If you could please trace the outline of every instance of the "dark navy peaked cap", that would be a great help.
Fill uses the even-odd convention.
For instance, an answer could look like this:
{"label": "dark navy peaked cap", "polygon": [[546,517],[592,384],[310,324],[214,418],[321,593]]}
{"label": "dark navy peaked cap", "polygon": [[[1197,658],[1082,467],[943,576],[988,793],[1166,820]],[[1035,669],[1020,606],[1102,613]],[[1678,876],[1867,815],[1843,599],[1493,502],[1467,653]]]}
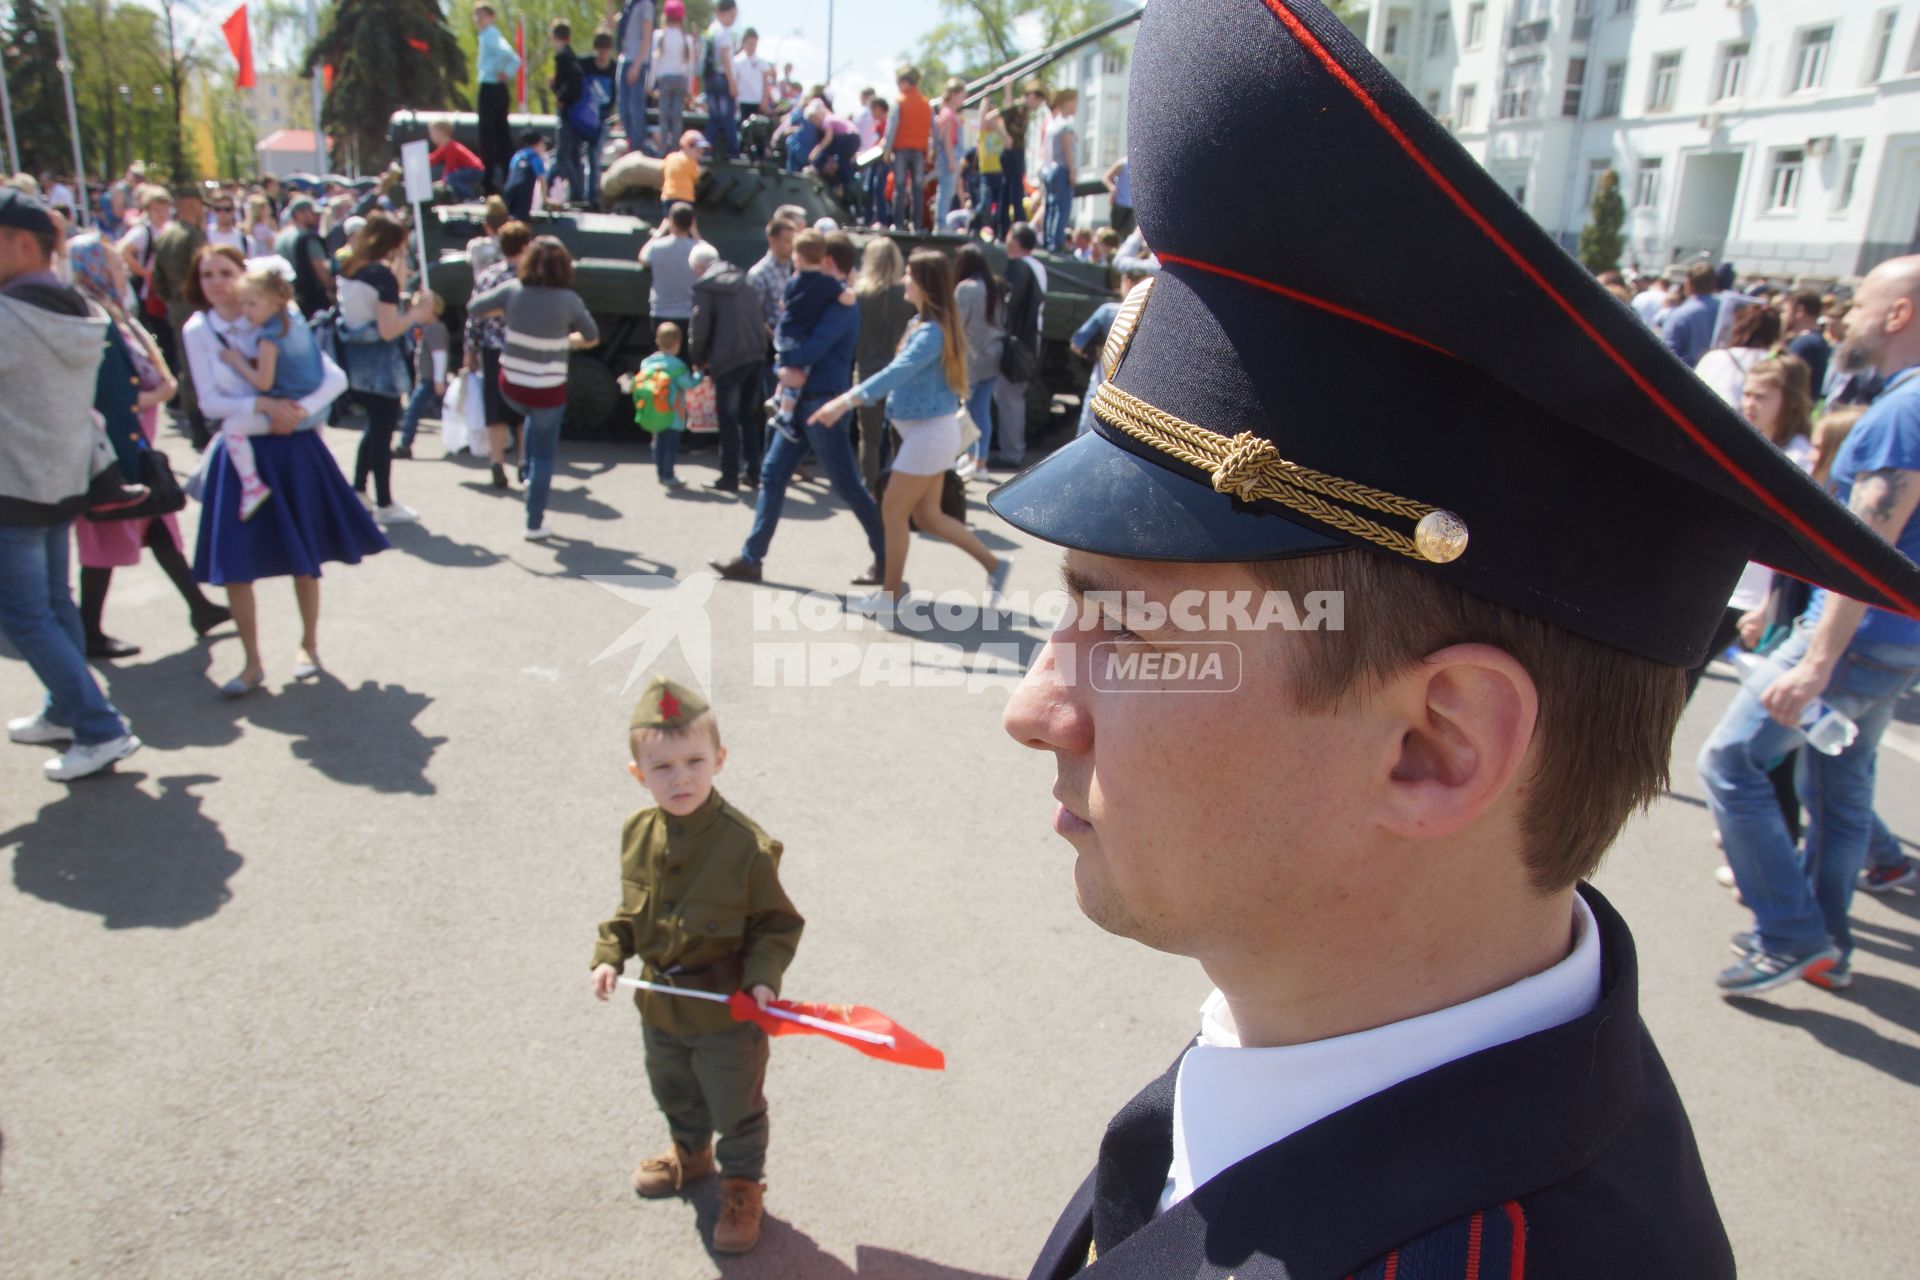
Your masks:
{"label": "dark navy peaked cap", "polygon": [[1892,611],[1920,617],[1920,569],[1871,532],[1745,423],[1532,221],[1321,5],[1310,0],[1157,0],[1146,9],[1133,60],[1129,129],[1136,216],[1164,271],[1130,297],[1104,354],[1110,376],[1093,401],[1098,427],[992,493],[991,507],[1016,526],[1057,544],[1116,557],[1176,561],[1257,561],[1356,547],[1404,558],[1463,589],[1619,648],[1677,666],[1699,661],[1748,558]]}

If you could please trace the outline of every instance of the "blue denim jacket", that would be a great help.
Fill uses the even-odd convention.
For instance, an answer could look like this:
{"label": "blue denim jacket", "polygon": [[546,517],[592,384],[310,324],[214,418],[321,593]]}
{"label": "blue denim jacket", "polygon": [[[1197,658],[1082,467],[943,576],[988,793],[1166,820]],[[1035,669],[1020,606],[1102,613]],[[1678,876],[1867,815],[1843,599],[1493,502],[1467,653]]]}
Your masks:
{"label": "blue denim jacket", "polygon": [[956,414],[960,401],[947,382],[942,361],[943,332],[937,322],[921,319],[891,363],[853,389],[852,395],[859,403],[870,404],[888,398],[888,416],[897,421],[914,421]]}

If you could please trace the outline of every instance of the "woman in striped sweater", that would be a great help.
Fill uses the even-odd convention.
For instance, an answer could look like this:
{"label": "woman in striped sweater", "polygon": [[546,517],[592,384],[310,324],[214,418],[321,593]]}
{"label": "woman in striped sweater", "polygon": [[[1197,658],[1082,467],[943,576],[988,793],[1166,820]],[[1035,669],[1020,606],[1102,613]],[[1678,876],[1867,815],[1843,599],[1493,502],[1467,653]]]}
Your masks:
{"label": "woman in striped sweater", "polygon": [[525,484],[526,539],[541,540],[551,536],[543,522],[566,404],[569,354],[573,349],[592,347],[599,341],[598,329],[581,297],[572,289],[573,261],[567,248],[554,236],[536,237],[521,258],[517,276],[471,299],[470,316],[505,313],[506,344],[500,360],[499,387],[510,407],[525,415],[523,451],[527,472]]}

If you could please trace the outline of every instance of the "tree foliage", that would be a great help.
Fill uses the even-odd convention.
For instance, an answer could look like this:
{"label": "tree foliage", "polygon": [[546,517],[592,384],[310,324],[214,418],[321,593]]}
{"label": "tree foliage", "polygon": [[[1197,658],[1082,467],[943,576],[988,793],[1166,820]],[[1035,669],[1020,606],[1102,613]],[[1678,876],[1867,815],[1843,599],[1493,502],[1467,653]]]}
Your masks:
{"label": "tree foliage", "polygon": [[[388,119],[398,109],[442,110],[463,106],[460,91],[469,74],[468,56],[450,27],[438,0],[341,0],[332,9],[317,43],[308,52],[303,65],[306,75],[321,75],[323,66],[332,66],[334,79],[323,108],[322,127],[347,141],[357,154],[369,158],[384,154]],[[425,43],[424,51],[409,41]]]}
{"label": "tree foliage", "polygon": [[72,166],[63,89],[57,67],[54,23],[39,0],[14,0],[3,53],[16,135],[21,154],[13,163],[27,172],[68,169]]}
{"label": "tree foliage", "polygon": [[[952,75],[973,81],[1025,53],[1054,44],[1113,15],[1115,8],[1103,0],[941,0],[946,19],[925,37],[916,57],[923,73],[923,84]],[[1043,69],[1037,77],[1045,82],[1048,73]]]}
{"label": "tree foliage", "polygon": [[1618,270],[1620,256],[1624,246],[1623,228],[1626,220],[1626,211],[1617,172],[1610,168],[1600,174],[1590,206],[1589,223],[1581,230],[1578,243],[1578,255],[1583,265],[1595,273]]}

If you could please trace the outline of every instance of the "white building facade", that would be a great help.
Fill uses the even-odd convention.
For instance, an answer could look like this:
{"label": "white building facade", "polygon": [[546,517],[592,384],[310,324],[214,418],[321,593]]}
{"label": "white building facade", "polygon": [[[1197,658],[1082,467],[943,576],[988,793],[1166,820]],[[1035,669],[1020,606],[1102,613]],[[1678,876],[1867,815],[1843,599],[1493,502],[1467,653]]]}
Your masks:
{"label": "white building facade", "polygon": [[[1078,51],[1048,71],[1048,82],[1054,90],[1075,89],[1080,95],[1075,119],[1079,135],[1076,185],[1101,181],[1114,163],[1126,155],[1127,95],[1137,23],[1122,28],[1091,47]],[[1073,227],[1095,227],[1108,224],[1111,214],[1107,195],[1083,196],[1075,201]],[[1029,174],[1037,178],[1039,166],[1028,156]],[[1108,7],[1117,12],[1123,5],[1113,4]]]}
{"label": "white building facade", "polygon": [[1628,211],[1626,260],[1651,270],[1705,255],[1751,274],[1836,279],[1860,274],[1887,257],[1920,250],[1920,3],[1883,0],[1375,0],[1349,6],[1349,21],[1371,49],[1543,227],[1571,248],[1586,221],[1594,184],[1608,167],[1618,172]]}

